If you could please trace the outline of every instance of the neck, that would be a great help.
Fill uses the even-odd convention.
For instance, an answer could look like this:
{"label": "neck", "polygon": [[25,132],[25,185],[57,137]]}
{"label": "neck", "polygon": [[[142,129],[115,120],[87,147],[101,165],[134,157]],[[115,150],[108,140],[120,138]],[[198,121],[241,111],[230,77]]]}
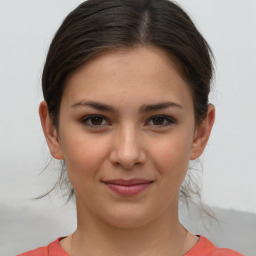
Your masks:
{"label": "neck", "polygon": [[178,219],[178,203],[176,208],[170,207],[160,216],[146,225],[134,228],[128,228],[114,227],[104,222],[87,209],[77,199],[77,214],[78,222],[77,229],[71,238],[66,239],[66,246],[62,243],[63,248],[72,256],[89,255],[106,256],[127,255],[125,256],[138,255],[142,256],[165,255],[183,255],[191,248],[191,240],[188,244],[188,232],[180,223]]}

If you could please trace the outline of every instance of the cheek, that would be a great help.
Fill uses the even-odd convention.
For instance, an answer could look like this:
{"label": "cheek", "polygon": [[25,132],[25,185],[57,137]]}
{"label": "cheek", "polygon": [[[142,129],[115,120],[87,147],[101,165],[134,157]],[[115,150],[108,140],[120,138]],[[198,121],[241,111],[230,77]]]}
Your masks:
{"label": "cheek", "polygon": [[165,178],[161,180],[165,183],[166,182],[175,187],[179,187],[183,180],[186,174],[188,167],[191,148],[191,144],[187,142],[190,140],[184,136],[176,136],[171,138],[167,138],[163,141],[155,143],[154,152],[150,153],[154,156],[154,163],[158,171],[160,176],[165,177]]}
{"label": "cheek", "polygon": [[[84,184],[88,181],[97,179],[98,172],[106,157],[108,150],[106,147],[109,143],[103,143],[102,140],[93,138],[81,136],[77,136],[77,133],[76,136],[72,136],[64,137],[62,143],[62,147],[66,166],[69,178],[74,188],[78,189],[79,184]],[[85,188],[88,186],[82,186]]]}

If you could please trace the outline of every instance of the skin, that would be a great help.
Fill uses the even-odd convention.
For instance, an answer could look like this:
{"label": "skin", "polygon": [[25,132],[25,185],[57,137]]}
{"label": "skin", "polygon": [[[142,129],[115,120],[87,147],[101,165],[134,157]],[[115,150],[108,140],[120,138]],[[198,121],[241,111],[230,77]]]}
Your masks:
{"label": "skin", "polygon": [[[106,256],[125,255],[183,255],[194,246],[198,238],[187,231],[180,223],[178,217],[178,210],[179,188],[187,172],[189,161],[198,158],[202,153],[207,143],[214,122],[215,112],[213,105],[209,105],[206,119],[199,125],[195,125],[195,120],[192,95],[189,86],[180,75],[175,65],[161,49],[143,46],[131,49],[122,49],[106,52],[98,56],[77,70],[67,82],[61,102],[58,130],[52,124],[48,113],[46,101],[41,103],[39,110],[42,125],[51,154],[55,159],[64,159],[66,164],[69,178],[76,192],[78,226],[76,232],[72,235],[60,241],[61,245],[71,256],[88,255]],[[119,196],[101,181],[109,179],[130,179],[141,178],[152,181],[149,187],[140,193],[133,196]],[[171,104],[167,107],[145,111],[145,106],[167,102]],[[102,110],[86,104],[94,102],[110,106],[113,111]],[[105,116],[101,119],[89,119],[90,115]],[[157,121],[156,116],[164,116]]]}

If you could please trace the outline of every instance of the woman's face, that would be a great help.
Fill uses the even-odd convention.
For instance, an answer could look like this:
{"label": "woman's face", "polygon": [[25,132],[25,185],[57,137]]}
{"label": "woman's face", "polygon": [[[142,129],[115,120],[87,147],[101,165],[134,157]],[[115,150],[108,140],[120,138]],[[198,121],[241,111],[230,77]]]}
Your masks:
{"label": "woman's face", "polygon": [[78,208],[89,214],[115,226],[124,227],[137,227],[177,210],[179,188],[186,174],[189,160],[197,158],[201,153],[203,149],[199,147],[198,129],[195,124],[192,95],[189,87],[179,74],[174,65],[161,49],[150,47],[139,47],[134,49],[123,49],[107,52],[98,56],[75,72],[68,81],[61,102],[57,140],[58,147],[52,150],[54,157],[65,159],[68,175],[76,193]]}

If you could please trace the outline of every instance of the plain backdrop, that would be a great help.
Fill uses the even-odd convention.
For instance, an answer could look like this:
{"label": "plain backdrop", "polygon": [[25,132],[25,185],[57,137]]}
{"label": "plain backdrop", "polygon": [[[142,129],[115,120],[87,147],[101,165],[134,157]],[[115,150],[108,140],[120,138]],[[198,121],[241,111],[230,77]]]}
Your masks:
{"label": "plain backdrop", "polygon": [[[256,61],[256,0],[180,0],[178,2],[190,15],[197,26],[211,46],[216,57],[216,76],[210,101],[216,105],[216,120],[210,141],[201,160],[203,164],[202,193],[204,202],[211,206],[226,209],[232,209],[256,214],[256,95],[256,81],[255,77]],[[38,202],[31,199],[48,190],[56,179],[56,173],[49,171],[39,175],[49,159],[49,155],[41,128],[38,113],[38,106],[42,98],[40,84],[41,74],[46,54],[52,37],[66,15],[82,1],[74,0],[0,0],[0,203],[6,207],[21,209],[36,209],[47,211],[51,208],[60,209],[63,202],[60,197],[51,198]],[[4,210],[1,206],[0,213]]]}

